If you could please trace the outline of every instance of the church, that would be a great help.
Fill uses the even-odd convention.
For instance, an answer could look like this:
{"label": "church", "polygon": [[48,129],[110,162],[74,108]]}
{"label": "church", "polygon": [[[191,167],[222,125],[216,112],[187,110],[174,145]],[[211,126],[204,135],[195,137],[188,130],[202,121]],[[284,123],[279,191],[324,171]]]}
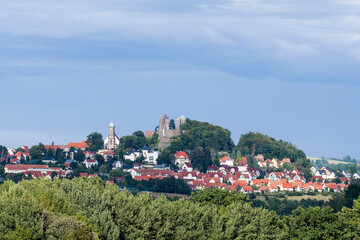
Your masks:
{"label": "church", "polygon": [[111,121],[109,125],[109,133],[108,137],[104,140],[104,145],[105,149],[110,150],[114,150],[120,143],[120,139],[115,133],[115,125],[113,121]]}

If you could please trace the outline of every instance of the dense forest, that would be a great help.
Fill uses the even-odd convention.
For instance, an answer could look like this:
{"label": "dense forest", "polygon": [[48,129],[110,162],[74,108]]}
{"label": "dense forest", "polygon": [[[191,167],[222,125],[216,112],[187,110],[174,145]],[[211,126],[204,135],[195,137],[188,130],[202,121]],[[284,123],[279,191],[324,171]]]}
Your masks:
{"label": "dense forest", "polygon": [[321,208],[317,207],[304,209],[300,207],[293,211],[291,215],[282,217],[271,211],[254,207],[247,201],[247,197],[239,193],[219,190],[206,190],[193,193],[189,201],[182,199],[170,201],[164,197],[154,198],[149,194],[142,194],[134,195],[127,190],[121,191],[113,184],[107,184],[99,178],[76,178],[72,180],[56,180],[52,181],[41,179],[20,182],[16,184],[10,180],[0,186],[0,239],[358,239],[360,235],[358,225],[360,218],[360,200],[355,200],[353,208],[344,208],[336,213],[329,207]]}
{"label": "dense forest", "polygon": [[275,140],[274,138],[264,135],[260,133],[248,132],[250,133],[244,134],[241,136],[239,141],[237,147],[243,156],[262,154],[265,159],[271,158],[269,159],[275,158],[282,159],[286,157],[291,159],[292,162],[297,161],[295,160],[306,158],[305,153],[301,150],[297,149],[296,146],[288,142],[281,140]]}
{"label": "dense forest", "polygon": [[220,151],[232,151],[234,147],[234,144],[231,138],[231,133],[230,131],[219,126],[216,126],[205,122],[201,122],[194,120],[187,119],[185,124],[181,125],[181,129],[186,131],[171,142],[169,149],[175,151],[187,149],[189,150],[193,150],[197,148],[212,149],[217,152]]}

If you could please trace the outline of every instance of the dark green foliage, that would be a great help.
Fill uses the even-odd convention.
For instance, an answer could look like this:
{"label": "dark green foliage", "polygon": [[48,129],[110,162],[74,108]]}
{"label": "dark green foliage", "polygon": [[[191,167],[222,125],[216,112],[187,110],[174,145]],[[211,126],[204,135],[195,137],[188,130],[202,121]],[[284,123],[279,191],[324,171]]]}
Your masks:
{"label": "dark green foliage", "polygon": [[350,184],[346,190],[344,192],[333,194],[330,200],[330,205],[335,211],[339,211],[344,207],[352,208],[353,206],[354,200],[358,199],[360,195],[360,184]]}
{"label": "dark green foliage", "polygon": [[82,150],[80,149],[76,150],[75,151],[74,156],[74,160],[80,161],[84,161],[85,160],[85,156]]}
{"label": "dark green foliage", "polygon": [[103,165],[105,161],[104,157],[102,155],[98,154],[96,154],[95,157],[96,161],[97,159],[98,165],[98,166]]}
{"label": "dark green foliage", "polygon": [[88,151],[96,152],[97,151],[104,148],[104,142],[102,134],[97,132],[94,132],[87,136],[87,140],[86,142],[88,146],[86,149]]}
{"label": "dark green foliage", "polygon": [[299,201],[295,200],[287,200],[286,198],[280,199],[284,196],[269,196],[271,197],[266,196],[264,201],[259,200],[255,198],[255,199],[251,200],[251,203],[252,201],[254,207],[262,207],[269,210],[274,211],[278,214],[281,215],[291,215],[292,211],[298,208],[299,207],[307,208],[312,207],[323,207],[328,206],[328,203],[321,200],[320,201],[313,199],[303,199]]}
{"label": "dark green foliage", "polygon": [[174,130],[176,128],[174,119],[171,119],[169,123],[169,129]]}
{"label": "dark green foliage", "polygon": [[294,210],[292,215],[286,218],[289,225],[290,235],[290,239],[341,239],[345,226],[343,222],[339,221],[339,216],[333,213],[333,211],[330,207],[322,208],[317,207],[313,208],[304,209],[300,207]]}
{"label": "dark green foliage", "polygon": [[[228,130],[218,126],[213,125],[208,123],[187,119],[186,123],[181,125],[181,129],[186,131],[178,137],[181,142],[182,149],[178,149],[180,150],[185,149],[192,150],[198,147],[213,149],[216,151],[230,151],[234,148],[234,144],[231,138],[231,132]],[[175,143],[171,143],[170,148],[171,145]]]}
{"label": "dark green foliage", "polygon": [[147,145],[152,145],[157,144],[157,140],[158,136],[157,134],[151,138],[147,139],[142,131],[136,131],[131,135],[129,135],[121,137],[121,142],[119,146],[117,147],[116,152],[117,153],[121,151],[128,151],[132,149],[139,149],[144,146]]}
{"label": "dark green foliage", "polygon": [[107,185],[99,179],[76,178],[72,180],[61,180],[48,181],[43,179],[39,180],[23,181],[16,185],[12,182],[7,182],[0,187],[0,239],[94,239],[98,238],[103,239],[237,239],[286,239],[286,230],[285,225],[277,215],[266,210],[252,208],[250,204],[243,201],[230,201],[228,206],[215,207],[211,204],[202,204],[184,200],[170,201],[163,197],[155,199],[149,194],[139,194],[135,196],[127,191],[119,191],[116,185]]}
{"label": "dark green foliage", "polygon": [[7,153],[7,148],[4,146],[0,145],[0,157],[4,157],[7,156],[8,152]]}
{"label": "dark green foliage", "polygon": [[162,150],[157,160],[157,163],[160,164],[166,164],[170,165],[174,159],[174,155],[169,149],[166,149]]}
{"label": "dark green foliage", "polygon": [[242,135],[239,140],[237,147],[241,151],[242,156],[262,154],[265,159],[270,158],[275,158],[282,159],[286,157],[290,158],[292,162],[293,162],[299,159],[306,158],[305,153],[301,150],[297,149],[295,146],[288,142],[281,140],[275,140],[275,139],[260,133],[249,132],[249,133]]}
{"label": "dark green foliage", "polygon": [[[340,212],[334,213],[330,207],[321,208],[317,207],[308,209],[298,208],[290,215],[283,218],[279,217],[275,212],[251,206],[244,194],[217,189],[212,191],[209,189],[192,194],[190,202],[183,199],[169,201],[166,197],[161,196],[155,199],[149,194],[140,194],[134,195],[126,190],[120,192],[117,185],[107,184],[99,178],[75,178],[71,180],[60,180],[56,178],[52,181],[42,179],[23,181],[17,184],[9,180],[0,186],[0,239],[360,239],[360,200],[355,200],[353,209],[345,208]],[[171,185],[174,179],[167,179]]]}
{"label": "dark green foliage", "polygon": [[41,143],[37,144],[39,145],[35,145],[30,148],[30,155],[31,159],[36,160],[42,160],[46,154],[45,151],[44,145]]}
{"label": "dark green foliage", "polygon": [[352,175],[356,173],[357,173],[358,170],[357,169],[356,165],[350,165],[348,166],[348,170]]}
{"label": "dark green foliage", "polygon": [[182,179],[175,179],[175,177],[166,177],[162,179],[153,179],[137,181],[131,178],[128,174],[125,178],[125,182],[121,183],[122,188],[123,187],[128,187],[135,190],[144,191],[144,190],[149,191],[159,192],[170,193],[184,194],[189,195],[191,191],[191,190],[188,184]]}
{"label": "dark green foliage", "polygon": [[159,136],[157,132],[154,132],[152,136],[150,137],[152,138],[147,139],[149,146],[152,146],[153,148],[157,148],[159,141]]}
{"label": "dark green foliage", "polygon": [[238,192],[231,191],[218,189],[218,188],[214,189],[206,188],[206,189],[192,193],[190,199],[194,202],[199,203],[202,205],[214,204],[218,206],[228,206],[233,203],[235,203],[244,204],[247,200],[247,196]]}
{"label": "dark green foliage", "polygon": [[194,168],[198,168],[201,172],[206,172],[207,168],[213,164],[212,161],[211,154],[209,150],[201,147],[197,147],[190,155],[191,156],[189,156],[192,162],[192,164]]}
{"label": "dark green foliage", "polygon": [[111,170],[109,173],[109,179],[113,179],[115,177],[122,177],[124,176],[124,172],[120,170]]}

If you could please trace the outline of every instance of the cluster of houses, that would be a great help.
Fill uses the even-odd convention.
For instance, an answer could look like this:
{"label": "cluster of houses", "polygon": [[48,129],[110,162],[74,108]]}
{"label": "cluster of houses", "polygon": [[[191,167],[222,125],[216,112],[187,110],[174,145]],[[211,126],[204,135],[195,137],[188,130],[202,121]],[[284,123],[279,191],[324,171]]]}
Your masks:
{"label": "cluster of houses", "polygon": [[14,174],[21,173],[27,176],[29,175],[33,177],[34,178],[42,178],[42,177],[51,179],[54,176],[58,176],[56,177],[62,178],[66,177],[66,171],[61,168],[54,167],[50,167],[47,165],[22,164],[6,164],[4,168],[5,172],[5,174]]}
{"label": "cluster of houses", "polygon": [[[134,163],[131,165],[127,165],[121,160],[113,161],[112,169],[121,169],[131,175],[134,180],[148,180],[152,178],[162,178],[172,176],[176,178],[185,180],[190,187],[195,190],[207,188],[219,188],[231,190],[239,190],[244,193],[259,192],[294,191],[341,191],[345,189],[350,182],[351,178],[360,178],[360,175],[356,174],[352,176],[347,172],[342,172],[345,177],[339,178],[341,183],[327,183],[332,180],[338,177],[330,168],[326,167],[319,169],[312,167],[311,170],[313,175],[311,182],[307,182],[298,170],[291,171],[277,172],[276,171],[268,173],[260,179],[260,175],[264,174],[264,168],[277,168],[286,163],[291,163],[289,158],[285,158],[281,160],[275,159],[264,159],[263,155],[257,155],[255,158],[259,167],[249,167],[245,158],[241,159],[237,162],[228,155],[224,156],[219,160],[220,166],[213,165],[208,168],[206,173],[202,173],[197,169],[193,167],[188,155],[184,151],[179,151],[174,154],[175,159],[174,164],[178,166],[178,170],[174,171],[165,165],[157,165],[157,160],[160,153],[147,145],[137,150],[132,150],[124,155],[124,159]],[[73,164],[79,164],[74,158],[77,149],[82,149],[86,159],[82,162],[86,168],[90,168],[99,164],[95,157],[96,153],[102,155],[106,161],[116,155],[113,150],[104,149],[96,152],[85,151],[87,146],[85,141],[78,143],[70,143],[66,146],[54,145],[43,145],[47,150],[51,148],[54,152],[60,147],[68,158],[65,162],[65,169],[50,167],[46,165],[20,164],[20,161],[25,158],[30,158],[30,150],[27,146],[22,147],[22,150],[17,152],[13,149],[8,149],[8,154],[10,157],[10,164],[5,164],[5,173],[21,173],[37,178],[42,177],[49,178],[55,175],[61,178],[65,177],[70,172]],[[56,160],[52,158],[45,158],[42,163],[56,163]],[[98,175],[94,174],[90,174],[82,173],[81,176],[90,177],[94,177]],[[142,158],[142,163],[137,163],[138,158]]]}
{"label": "cluster of houses", "polygon": [[[206,188],[218,188],[232,190],[239,190],[244,193],[259,192],[294,191],[331,191],[331,189],[336,192],[344,190],[350,181],[348,178],[343,178],[341,183],[326,183],[323,178],[320,182],[315,175],[312,182],[307,182],[298,170],[290,171],[267,173],[262,179],[258,179],[262,170],[258,168],[249,167],[246,161],[242,160],[235,164],[233,159],[227,156],[220,159],[220,167],[213,165],[209,167],[206,173],[202,173],[197,169],[192,167],[191,162],[188,156],[185,152],[180,151],[175,154],[175,164],[179,166],[179,170],[175,172],[168,168],[147,169],[140,164],[135,164],[132,168],[124,170],[130,173],[133,179],[140,181],[143,180],[148,180],[152,178],[161,178],[172,176],[176,178],[185,180],[193,190],[198,190]],[[284,162],[288,160],[286,158]]]}
{"label": "cluster of houses", "polygon": [[290,158],[283,158],[282,160],[276,159],[278,158],[268,159],[264,160],[264,156],[262,154],[258,154],[260,155],[255,156],[255,160],[256,160],[259,167],[262,168],[280,168],[278,167],[283,166],[284,163],[291,163]]}
{"label": "cluster of houses", "polygon": [[124,155],[124,159],[127,160],[133,161],[133,162],[142,157],[143,157],[143,161],[148,164],[157,164],[157,160],[159,156],[159,151],[153,149],[152,147],[148,146],[144,146],[138,150],[136,150],[134,149],[128,152]]}

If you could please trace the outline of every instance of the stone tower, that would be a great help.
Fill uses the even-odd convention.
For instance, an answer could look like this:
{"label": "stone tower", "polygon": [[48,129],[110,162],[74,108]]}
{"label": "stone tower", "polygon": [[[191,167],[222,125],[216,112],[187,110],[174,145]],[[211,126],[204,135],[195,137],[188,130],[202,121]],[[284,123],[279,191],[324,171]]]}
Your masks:
{"label": "stone tower", "polygon": [[157,133],[158,133],[159,137],[159,148],[161,149],[166,147],[169,146],[172,137],[178,136],[184,132],[180,129],[180,127],[181,125],[186,122],[186,118],[182,115],[181,117],[177,118],[176,123],[176,129],[169,129],[169,118],[168,116],[164,116],[159,119],[159,125]]}
{"label": "stone tower", "polygon": [[176,128],[177,130],[181,130],[180,126],[186,122],[186,117],[183,115],[181,115],[181,116],[177,118],[176,123]]}
{"label": "stone tower", "polygon": [[169,118],[168,116],[164,116],[159,119],[159,131],[158,133],[160,138],[166,136],[167,134],[168,129],[169,131]]}
{"label": "stone tower", "polygon": [[109,125],[109,133],[107,147],[108,150],[112,150],[115,149],[116,142],[115,137],[115,125],[113,121],[111,121]]}

